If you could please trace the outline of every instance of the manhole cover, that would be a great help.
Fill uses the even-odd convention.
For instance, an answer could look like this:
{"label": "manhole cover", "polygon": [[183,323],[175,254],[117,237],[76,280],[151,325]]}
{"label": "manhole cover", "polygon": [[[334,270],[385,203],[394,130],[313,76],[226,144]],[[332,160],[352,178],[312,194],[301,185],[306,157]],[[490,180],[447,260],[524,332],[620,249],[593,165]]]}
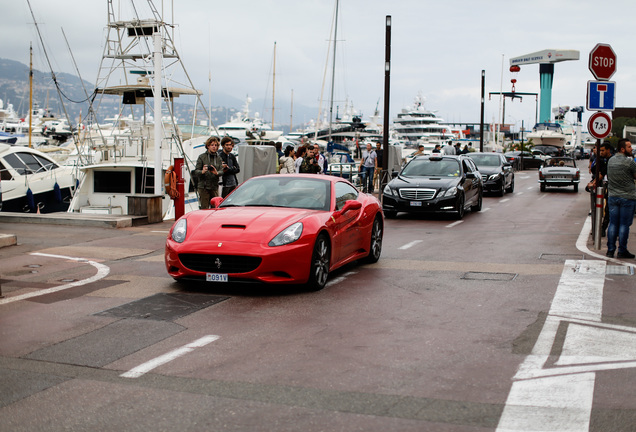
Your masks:
{"label": "manhole cover", "polygon": [[104,311],[94,314],[97,316],[103,316],[123,318],[129,318],[170,321],[180,318],[230,298],[228,297],[200,294],[174,293],[161,293],[135,301]]}
{"label": "manhole cover", "polygon": [[614,265],[607,265],[606,268],[606,274],[609,275],[628,275],[633,276],[634,274],[634,267],[632,266]]}
{"label": "manhole cover", "polygon": [[576,254],[549,254],[543,253],[539,255],[539,259],[551,261],[565,262],[567,260],[582,260],[585,258],[584,255]]}
{"label": "manhole cover", "polygon": [[508,273],[503,273],[481,272],[466,272],[462,277],[462,279],[473,280],[479,280],[502,281],[512,281],[516,278],[518,274]]}

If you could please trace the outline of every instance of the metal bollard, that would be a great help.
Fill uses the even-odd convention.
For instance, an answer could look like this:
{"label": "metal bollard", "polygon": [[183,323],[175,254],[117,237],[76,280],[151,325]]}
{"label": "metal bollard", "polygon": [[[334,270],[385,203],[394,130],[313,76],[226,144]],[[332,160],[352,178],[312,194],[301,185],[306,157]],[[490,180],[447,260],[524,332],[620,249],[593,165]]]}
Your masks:
{"label": "metal bollard", "polygon": [[602,224],[603,214],[602,216],[604,196],[603,191],[603,186],[598,186],[596,189],[596,201],[595,199],[596,206],[594,216],[595,214],[594,235],[594,246],[596,250],[601,250],[601,238]]}

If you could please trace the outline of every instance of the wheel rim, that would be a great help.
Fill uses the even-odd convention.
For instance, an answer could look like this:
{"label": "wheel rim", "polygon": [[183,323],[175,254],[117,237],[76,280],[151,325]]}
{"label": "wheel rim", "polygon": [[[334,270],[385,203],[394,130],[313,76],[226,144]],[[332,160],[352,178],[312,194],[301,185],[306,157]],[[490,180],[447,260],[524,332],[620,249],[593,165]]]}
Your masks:
{"label": "wheel rim", "polygon": [[381,253],[382,241],[382,228],[379,220],[377,218],[374,222],[373,229],[371,235],[371,252],[374,258],[379,258]]}
{"label": "wheel rim", "polygon": [[315,249],[314,256],[314,273],[315,279],[319,286],[323,286],[326,282],[328,277],[329,267],[329,249],[327,243],[324,238],[320,238],[317,242]]}

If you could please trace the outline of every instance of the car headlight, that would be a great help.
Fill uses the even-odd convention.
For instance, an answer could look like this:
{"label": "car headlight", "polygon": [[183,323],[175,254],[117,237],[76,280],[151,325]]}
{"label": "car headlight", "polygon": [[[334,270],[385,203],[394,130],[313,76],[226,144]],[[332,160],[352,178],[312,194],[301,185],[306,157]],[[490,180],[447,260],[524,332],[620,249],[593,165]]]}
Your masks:
{"label": "car headlight", "polygon": [[303,224],[299,222],[288,227],[282,231],[271,240],[268,245],[272,247],[284,245],[291,243],[299,239],[302,233],[303,229]]}
{"label": "car headlight", "polygon": [[488,180],[495,180],[500,179],[498,178],[502,175],[499,173],[495,173],[497,174],[493,174],[488,177]]}
{"label": "car headlight", "polygon": [[176,223],[172,231],[171,238],[176,242],[181,243],[185,240],[187,232],[187,223],[186,219],[179,219]]}
{"label": "car headlight", "polygon": [[454,186],[446,190],[442,196],[446,197],[455,196],[457,193],[457,187]]}
{"label": "car headlight", "polygon": [[393,191],[389,186],[387,183],[383,191],[384,194],[393,196],[394,195],[395,195]]}

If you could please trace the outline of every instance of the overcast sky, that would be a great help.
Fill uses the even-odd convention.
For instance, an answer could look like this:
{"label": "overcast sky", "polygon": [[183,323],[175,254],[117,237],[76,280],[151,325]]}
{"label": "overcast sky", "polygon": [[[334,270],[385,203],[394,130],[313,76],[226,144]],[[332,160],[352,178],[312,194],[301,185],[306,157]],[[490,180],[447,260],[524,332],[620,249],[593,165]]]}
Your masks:
{"label": "overcast sky", "polygon": [[[589,51],[599,42],[610,43],[617,55],[617,72],[612,78],[617,84],[616,106],[636,106],[636,41],[633,22],[636,6],[633,0],[563,0],[559,1],[459,0],[432,1],[420,0],[340,0],[336,70],[335,105],[344,106],[345,97],[368,119],[379,100],[381,110],[384,102],[385,15],[392,15],[392,56],[390,117],[411,103],[419,91],[426,97],[426,106],[448,121],[479,122],[481,69],[486,70],[486,92],[511,91],[509,58],[547,49],[580,50],[580,60],[556,64],[551,105],[586,106],[586,81],[594,79],[588,68]],[[332,25],[335,0],[178,0],[174,11],[175,35],[178,49],[195,86],[205,92],[204,101],[207,106],[208,78],[211,68],[212,92],[221,92],[242,99],[246,96],[271,99],[273,49],[276,41],[276,117],[288,124],[292,88],[294,103],[318,107]],[[63,35],[63,28],[83,79],[95,82],[106,36],[107,0],[30,0],[55,70],[76,74]],[[36,58],[34,62],[36,69],[48,72],[26,0],[5,2],[0,30],[0,56],[28,64],[28,45],[33,41]],[[531,127],[535,120],[535,97],[524,97],[523,102],[507,100],[505,122]],[[539,92],[539,65],[525,65],[516,76],[516,91]],[[499,119],[499,97],[490,100],[486,96],[486,122]],[[157,8],[171,9],[169,0],[154,0]],[[262,111],[264,106],[252,106],[253,111]],[[294,123],[309,120],[295,118]]]}

